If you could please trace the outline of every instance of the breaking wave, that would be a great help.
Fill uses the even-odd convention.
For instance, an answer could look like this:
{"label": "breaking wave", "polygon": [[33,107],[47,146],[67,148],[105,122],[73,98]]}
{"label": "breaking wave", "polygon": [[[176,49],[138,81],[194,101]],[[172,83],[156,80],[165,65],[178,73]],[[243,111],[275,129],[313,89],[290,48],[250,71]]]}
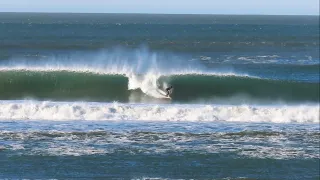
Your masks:
{"label": "breaking wave", "polygon": [[231,68],[209,68],[199,62],[192,62],[186,61],[183,57],[168,53],[151,52],[147,49],[143,48],[132,50],[124,50],[120,48],[116,48],[111,50],[105,50],[98,53],[75,53],[68,55],[53,57],[40,57],[37,59],[20,59],[8,60],[0,62],[0,98],[6,100],[29,99],[69,101],[73,100],[92,101],[98,101],[141,102],[156,102],[163,97],[158,90],[163,89],[169,85],[173,85],[175,90],[171,100],[174,102],[186,102],[193,103],[200,102],[225,104],[227,101],[232,104],[246,104],[250,103],[259,104],[273,104],[281,102],[288,103],[306,103],[319,101],[319,84],[315,82],[303,82],[262,78],[248,75],[240,72],[236,72]]}
{"label": "breaking wave", "polygon": [[278,106],[254,106],[244,105],[240,106],[222,105],[196,105],[190,104],[186,105],[178,104],[165,105],[145,104],[133,104],[111,103],[81,102],[59,102],[37,101],[0,101],[0,119],[5,121],[8,120],[69,120],[134,120],[157,121],[225,121],[248,122],[263,122],[286,123],[319,123],[319,105]]}

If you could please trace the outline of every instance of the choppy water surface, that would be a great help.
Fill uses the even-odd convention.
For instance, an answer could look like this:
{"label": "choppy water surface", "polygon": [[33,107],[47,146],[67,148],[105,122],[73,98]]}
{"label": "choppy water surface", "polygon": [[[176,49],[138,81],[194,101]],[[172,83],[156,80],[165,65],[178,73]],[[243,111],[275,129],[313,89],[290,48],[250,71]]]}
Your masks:
{"label": "choppy water surface", "polygon": [[[305,179],[318,177],[318,171],[315,167],[319,166],[319,127],[311,125],[255,123],[195,122],[152,122],[128,121],[122,122],[70,121],[59,122],[53,121],[40,122],[36,121],[19,121],[9,122],[1,122],[1,128],[7,129],[1,132],[1,153],[2,161],[9,162],[2,165],[2,177],[9,176],[15,178],[19,177],[34,178],[40,176],[44,178],[65,178],[69,177],[134,178],[155,177],[168,178],[181,178],[185,179],[196,178],[204,179],[211,178],[237,178],[244,177],[248,178],[287,179]],[[21,163],[25,165],[17,167],[16,163]]]}

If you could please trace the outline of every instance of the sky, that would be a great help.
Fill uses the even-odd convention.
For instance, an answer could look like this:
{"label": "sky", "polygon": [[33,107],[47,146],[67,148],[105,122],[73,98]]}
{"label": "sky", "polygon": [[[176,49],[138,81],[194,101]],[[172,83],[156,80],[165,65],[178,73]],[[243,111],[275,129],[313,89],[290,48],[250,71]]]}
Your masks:
{"label": "sky", "polygon": [[319,15],[319,0],[0,0],[0,12],[54,12],[105,13],[145,13],[168,14],[259,14],[282,15]]}

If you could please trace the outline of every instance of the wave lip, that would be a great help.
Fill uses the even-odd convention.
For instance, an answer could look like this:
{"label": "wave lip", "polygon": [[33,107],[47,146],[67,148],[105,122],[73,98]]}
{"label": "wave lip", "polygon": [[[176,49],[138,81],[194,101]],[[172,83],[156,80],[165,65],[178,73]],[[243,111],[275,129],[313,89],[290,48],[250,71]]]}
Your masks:
{"label": "wave lip", "polygon": [[171,69],[173,68],[165,69],[160,70],[156,68],[152,69],[148,69],[146,72],[140,73],[134,69],[130,68],[130,65],[122,66],[116,66],[114,65],[110,67],[99,67],[99,65],[94,66],[82,65],[54,65],[50,64],[50,65],[46,64],[40,65],[42,64],[32,65],[17,64],[13,65],[4,65],[0,66],[0,72],[67,72],[82,73],[86,73],[102,75],[121,75],[126,76],[147,74],[146,75],[152,74],[157,76],[182,75],[192,75],[215,76],[223,76],[221,77],[228,76],[245,77],[260,78],[255,76],[254,76],[243,73],[236,73],[232,71],[211,71],[207,69],[193,68],[190,67],[182,69],[184,68]]}
{"label": "wave lip", "polygon": [[155,52],[150,50],[146,47],[143,46],[136,49],[128,49],[120,47],[117,47],[109,49],[103,49],[96,52],[79,53],[68,54],[57,56],[50,56],[40,57],[39,59],[33,58],[24,58],[18,57],[0,62],[0,71],[23,71],[52,72],[61,71],[99,74],[118,75],[123,75],[127,76],[141,74],[168,75],[200,74],[216,75],[227,76],[231,75],[238,76],[248,76],[247,74],[234,72],[232,69],[226,69],[218,71],[213,71],[209,69],[200,62],[189,62],[187,57],[175,54],[162,52]]}
{"label": "wave lip", "polygon": [[277,106],[253,106],[243,105],[239,106],[199,105],[192,105],[174,104],[170,105],[138,104],[107,103],[85,102],[61,102],[39,101],[0,101],[0,120],[4,121],[11,120],[52,120],[56,121],[75,120],[117,120],[158,121],[220,121],[243,122],[260,122],[283,123],[319,123],[319,105]]}

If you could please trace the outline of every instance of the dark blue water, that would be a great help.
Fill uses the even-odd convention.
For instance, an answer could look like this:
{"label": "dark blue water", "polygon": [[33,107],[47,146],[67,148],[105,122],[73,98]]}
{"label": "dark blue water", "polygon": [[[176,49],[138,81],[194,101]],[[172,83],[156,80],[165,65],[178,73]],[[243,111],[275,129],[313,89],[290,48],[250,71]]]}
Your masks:
{"label": "dark blue water", "polygon": [[7,129],[1,132],[1,173],[0,177],[21,178],[117,178],[131,179],[154,178],[187,179],[193,178],[200,179],[240,178],[257,179],[319,179],[318,169],[319,165],[319,127],[308,125],[271,124],[255,123],[224,123],[160,122],[83,122],[79,121],[47,122],[27,121],[29,122],[1,122],[1,128]]}

